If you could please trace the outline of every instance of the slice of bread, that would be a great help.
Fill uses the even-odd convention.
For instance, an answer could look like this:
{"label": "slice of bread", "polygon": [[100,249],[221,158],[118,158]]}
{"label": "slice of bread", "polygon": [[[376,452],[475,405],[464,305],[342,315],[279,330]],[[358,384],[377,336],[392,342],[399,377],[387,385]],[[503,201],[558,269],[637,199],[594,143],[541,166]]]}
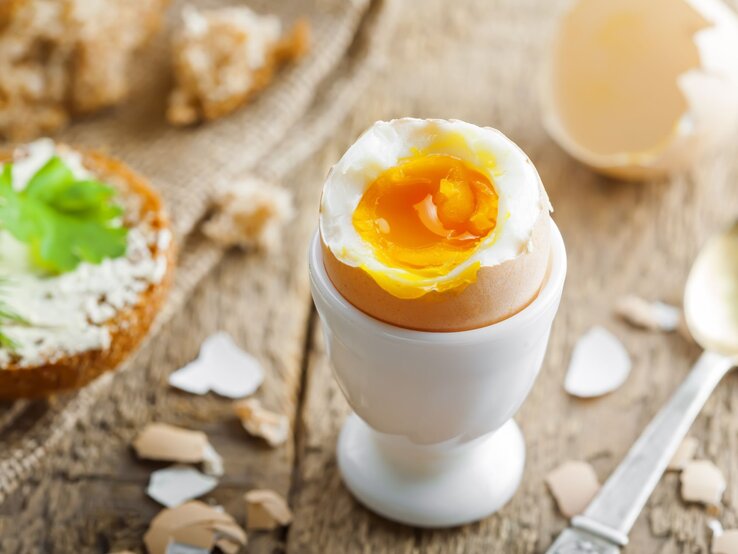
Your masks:
{"label": "slice of bread", "polygon": [[[108,348],[89,350],[67,355],[53,356],[49,361],[34,365],[29,365],[18,358],[0,366],[0,398],[7,399],[44,396],[61,391],[81,387],[103,373],[115,368],[133,352],[145,336],[162,305],[170,285],[175,263],[175,250],[172,240],[158,242],[148,246],[153,256],[164,261],[166,266],[164,277],[141,292],[134,304],[125,306],[102,324],[107,327],[111,339]],[[97,177],[118,190],[118,200],[126,209],[124,216],[125,225],[130,226],[143,221],[160,236],[169,232],[169,222],[158,195],[145,180],[122,163],[100,153],[78,150],[82,153],[84,166]],[[12,160],[12,152],[0,150],[0,163]]]}

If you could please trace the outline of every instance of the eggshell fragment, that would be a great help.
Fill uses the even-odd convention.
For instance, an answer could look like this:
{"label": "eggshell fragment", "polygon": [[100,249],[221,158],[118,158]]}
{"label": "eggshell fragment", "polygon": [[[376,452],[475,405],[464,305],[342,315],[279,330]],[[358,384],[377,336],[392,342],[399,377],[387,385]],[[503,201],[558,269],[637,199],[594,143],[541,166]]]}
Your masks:
{"label": "eggshell fragment", "polygon": [[670,332],[678,329],[682,319],[682,314],[680,309],[674,306],[658,301],[650,302],[634,295],[629,295],[619,299],[615,306],[615,313],[629,323],[635,326],[650,330]]}
{"label": "eggshell fragment", "polygon": [[544,211],[539,217],[533,231],[530,250],[514,259],[493,267],[483,267],[478,271],[476,280],[461,291],[455,289],[442,293],[432,292],[415,299],[400,299],[384,290],[361,268],[348,266],[340,262],[323,243],[324,264],[330,280],[343,297],[360,310],[375,318],[397,326],[424,331],[460,331],[487,326],[512,316],[528,306],[536,297],[544,281],[549,262],[551,222],[548,211]]}
{"label": "eggshell fragment", "polygon": [[202,461],[209,443],[205,433],[198,431],[194,431],[163,423],[151,423],[146,426],[134,440],[133,446],[140,458],[154,460],[187,463],[198,463]]}
{"label": "eggshell fragment", "polygon": [[171,535],[173,542],[167,550],[167,554],[172,554],[172,552],[184,554],[189,554],[194,550],[199,553],[200,551],[209,553],[215,544],[214,535],[212,531],[206,527],[194,525],[193,526],[180,528],[173,531]]}
{"label": "eggshell fragment", "polygon": [[233,520],[229,521],[217,521],[210,524],[211,529],[217,532],[222,538],[217,542],[231,542],[231,544],[236,544],[245,545],[247,541],[247,536],[245,531]]}
{"label": "eggshell fragment", "polygon": [[[189,554],[210,551],[216,543],[226,552],[237,552],[240,547],[246,544],[246,535],[231,516],[221,510],[197,501],[192,501],[177,507],[162,510],[152,521],[144,537],[144,542],[149,554],[170,554],[174,553]],[[186,541],[193,541],[197,544],[190,544]]]}
{"label": "eggshell fragment", "polygon": [[681,495],[684,501],[695,502],[713,506],[719,506],[722,496],[726,488],[726,481],[721,471],[712,463],[706,460],[698,460],[687,463],[684,467],[681,474]]}
{"label": "eggshell fragment", "polygon": [[723,527],[719,520],[713,518],[707,519],[707,525],[710,529],[713,537],[721,536],[724,532]]}
{"label": "eggshell fragment", "polygon": [[545,126],[552,137],[572,156],[600,172],[627,179],[641,179],[659,176],[689,167],[708,149],[720,143],[732,133],[738,119],[738,61],[731,53],[738,51],[738,18],[719,0],[618,0],[577,0],[569,6],[560,23],[545,67],[541,98]]}
{"label": "eggshell fragment", "polygon": [[163,423],[151,423],[144,428],[134,440],[133,446],[138,456],[143,459],[184,463],[202,463],[203,469],[207,475],[222,476],[224,472],[223,459],[208,441],[207,436],[199,431],[194,431]]}
{"label": "eggshell fragment", "polygon": [[688,462],[689,463],[693,459],[697,449],[698,441],[692,437],[686,437],[679,446],[675,452],[667,467],[667,470],[676,471],[682,471]]}
{"label": "eggshell fragment", "polygon": [[284,498],[274,491],[267,489],[258,489],[247,492],[244,497],[247,507],[247,529],[271,530],[281,526],[285,526],[290,524],[293,516]]}
{"label": "eggshell fragment", "polygon": [[204,449],[202,460],[203,471],[207,475],[218,477],[222,476],[224,473],[224,466],[223,459],[212,446],[209,442]]}
{"label": "eggshell fragment", "polygon": [[225,554],[237,554],[241,549],[241,545],[227,541],[227,540],[222,539],[215,542],[215,546],[221,550]]}
{"label": "eggshell fragment", "polygon": [[204,548],[187,544],[183,544],[178,542],[170,542],[167,547],[166,554],[210,554],[211,551],[210,548]]}
{"label": "eggshell fragment", "polygon": [[285,443],[288,437],[290,429],[289,420],[287,416],[270,411],[262,407],[261,403],[256,399],[245,399],[234,404],[234,410],[239,418],[245,430],[253,436],[260,437],[267,441],[270,446],[275,447]]}
{"label": "eggshell fragment", "polygon": [[601,327],[593,327],[583,336],[579,340],[575,346],[565,380],[564,387],[569,394],[583,398],[597,397],[613,391],[620,387],[626,380],[631,370],[631,361],[628,353],[620,341],[608,331]]}
{"label": "eggshell fragment", "polygon": [[600,484],[592,466],[585,462],[579,461],[566,461],[548,474],[545,480],[562,514],[569,518],[582,513],[600,489]]}
{"label": "eggshell fragment", "polygon": [[727,529],[722,534],[714,536],[712,542],[712,554],[738,554],[738,529]]}
{"label": "eggshell fragment", "polygon": [[228,334],[219,332],[204,340],[198,358],[179,370],[170,375],[169,382],[171,386],[194,394],[205,394],[211,390],[217,394],[232,399],[241,398],[254,393],[262,383],[264,378],[264,369],[256,358],[239,348]]}
{"label": "eggshell fragment", "polygon": [[153,472],[151,476],[147,490],[149,496],[164,506],[171,507],[179,505],[189,500],[201,496],[214,489],[217,485],[217,478],[206,475],[189,466],[171,466],[171,467]]}

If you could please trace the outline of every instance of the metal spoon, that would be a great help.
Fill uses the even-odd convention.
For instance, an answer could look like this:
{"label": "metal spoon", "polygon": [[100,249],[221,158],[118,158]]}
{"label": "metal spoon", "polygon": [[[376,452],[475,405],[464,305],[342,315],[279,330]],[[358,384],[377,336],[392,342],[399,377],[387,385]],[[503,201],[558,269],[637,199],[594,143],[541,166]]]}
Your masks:
{"label": "metal spoon", "polygon": [[649,424],[583,514],[572,519],[570,527],[561,533],[546,554],[616,554],[628,541],[627,535],[684,436],[709,396],[723,376],[738,363],[738,220],[730,229],[708,241],[700,253],[691,270],[685,290],[684,303],[685,317],[691,334],[705,350],[687,377],[668,402]]}

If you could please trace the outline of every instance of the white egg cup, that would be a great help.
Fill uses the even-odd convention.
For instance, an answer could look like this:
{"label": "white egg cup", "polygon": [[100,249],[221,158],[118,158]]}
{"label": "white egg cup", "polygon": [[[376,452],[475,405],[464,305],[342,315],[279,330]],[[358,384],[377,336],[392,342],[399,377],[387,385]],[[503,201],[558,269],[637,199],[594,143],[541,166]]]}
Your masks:
{"label": "white egg cup", "polygon": [[537,299],[519,313],[494,325],[462,332],[421,332],[386,324],[363,313],[344,299],[331,283],[324,268],[320,240],[316,232],[309,251],[309,266],[312,293],[322,324],[328,355],[338,383],[354,411],[344,425],[338,439],[337,460],[344,482],[357,499],[372,510],[392,520],[421,527],[448,527],[479,520],[499,510],[509,501],[521,482],[525,457],[523,434],[512,418],[526,398],[541,367],[566,276],[566,252],[560,232],[552,222],[552,248],[549,270]]}

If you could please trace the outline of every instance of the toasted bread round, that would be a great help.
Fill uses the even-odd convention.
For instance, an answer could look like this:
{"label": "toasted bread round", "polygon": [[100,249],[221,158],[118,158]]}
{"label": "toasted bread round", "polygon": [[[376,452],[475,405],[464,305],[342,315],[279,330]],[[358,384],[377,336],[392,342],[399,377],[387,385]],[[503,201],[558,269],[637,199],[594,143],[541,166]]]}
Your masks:
{"label": "toasted bread round", "polygon": [[[108,329],[111,337],[110,346],[103,350],[91,350],[57,358],[41,365],[29,366],[15,361],[0,367],[0,398],[9,399],[45,396],[57,392],[82,387],[103,373],[114,369],[133,352],[145,336],[162,305],[171,283],[175,261],[175,250],[173,242],[169,240],[169,244],[151,246],[153,256],[164,256],[167,262],[166,272],[162,280],[143,291],[134,305],[121,309],[104,324]],[[140,206],[140,220],[145,217],[155,231],[169,229],[169,222],[157,192],[152,189],[145,180],[122,163],[98,152],[81,150],[85,166],[103,180],[114,186],[123,197],[135,196]],[[12,160],[12,152],[0,150],[0,162]]]}

